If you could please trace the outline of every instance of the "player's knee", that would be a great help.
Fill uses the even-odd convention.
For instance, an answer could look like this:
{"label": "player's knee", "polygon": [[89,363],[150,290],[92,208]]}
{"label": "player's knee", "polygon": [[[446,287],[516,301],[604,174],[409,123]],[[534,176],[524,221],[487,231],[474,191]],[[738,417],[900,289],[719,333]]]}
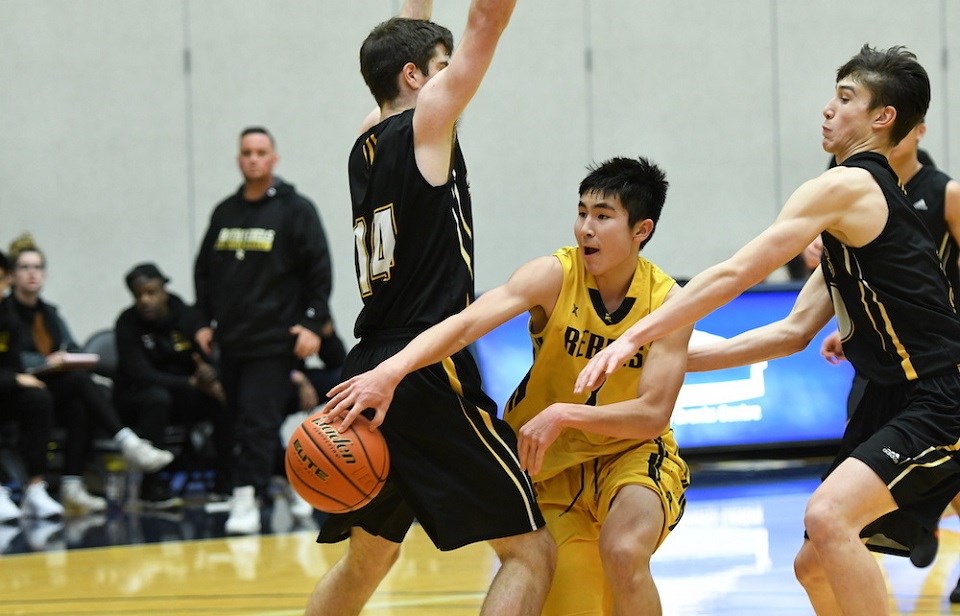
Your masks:
{"label": "player's knee", "polygon": [[838,513],[838,509],[826,498],[819,498],[815,495],[808,503],[804,513],[804,527],[810,540],[816,543],[832,541],[842,525],[842,520]]}
{"label": "player's knee", "polygon": [[605,573],[614,585],[619,586],[633,582],[642,577],[649,575],[649,566],[652,553],[651,547],[640,541],[631,541],[614,538],[601,541],[600,548],[600,555]]}
{"label": "player's knee", "polygon": [[825,575],[820,562],[819,557],[808,540],[806,541],[794,560],[794,571],[797,581],[805,588],[816,587],[825,580]]}
{"label": "player's knee", "polygon": [[381,540],[371,544],[359,546],[357,541],[352,540],[345,559],[345,565],[355,573],[366,578],[378,579],[386,575],[400,557],[401,545],[397,543]]}
{"label": "player's knee", "polygon": [[551,535],[544,527],[536,531],[504,539],[494,540],[491,544],[501,562],[511,561],[524,563],[528,567],[548,571],[552,574],[556,568],[557,554],[557,546]]}

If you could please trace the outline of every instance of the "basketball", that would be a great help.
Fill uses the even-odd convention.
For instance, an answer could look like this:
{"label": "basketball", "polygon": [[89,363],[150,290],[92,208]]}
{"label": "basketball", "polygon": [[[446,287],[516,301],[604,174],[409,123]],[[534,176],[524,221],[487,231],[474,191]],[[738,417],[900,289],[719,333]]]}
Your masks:
{"label": "basketball", "polygon": [[370,430],[368,420],[360,415],[342,435],[318,413],[306,418],[294,431],[285,450],[285,469],[289,482],[296,492],[316,509],[328,513],[345,513],[358,509],[372,500],[382,489],[389,470],[389,454],[385,440],[379,430]]}

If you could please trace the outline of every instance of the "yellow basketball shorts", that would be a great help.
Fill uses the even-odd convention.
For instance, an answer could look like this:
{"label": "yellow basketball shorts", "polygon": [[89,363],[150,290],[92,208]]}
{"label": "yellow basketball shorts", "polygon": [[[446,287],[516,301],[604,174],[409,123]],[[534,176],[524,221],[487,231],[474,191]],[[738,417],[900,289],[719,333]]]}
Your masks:
{"label": "yellow basketball shorts", "polygon": [[657,546],[661,544],[683,515],[685,504],[685,491],[690,482],[689,468],[680,456],[673,434],[669,433],[623,452],[602,456],[565,470],[550,478],[536,483],[537,497],[547,525],[558,546],[558,566],[543,615],[556,616],[593,616],[612,613],[612,598],[603,571],[599,550],[599,540],[602,526],[619,491],[625,486],[636,485],[646,487],[659,496],[662,507],[664,522]]}

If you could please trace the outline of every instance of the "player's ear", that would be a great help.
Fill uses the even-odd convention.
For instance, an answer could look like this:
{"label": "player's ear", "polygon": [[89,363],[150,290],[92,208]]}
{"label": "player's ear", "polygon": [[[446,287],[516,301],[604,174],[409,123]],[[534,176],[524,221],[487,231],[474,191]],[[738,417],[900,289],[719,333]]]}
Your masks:
{"label": "player's ear", "polygon": [[634,227],[634,238],[641,242],[647,239],[653,231],[655,225],[652,219],[644,219],[637,222]]}
{"label": "player's ear", "polygon": [[400,74],[400,78],[407,87],[414,90],[419,89],[422,85],[418,80],[418,76],[420,73],[419,69],[414,62],[407,62],[402,68]]}
{"label": "player's ear", "polygon": [[892,106],[888,105],[877,109],[873,123],[876,128],[882,128],[891,127],[895,121],[897,116],[897,110]]}

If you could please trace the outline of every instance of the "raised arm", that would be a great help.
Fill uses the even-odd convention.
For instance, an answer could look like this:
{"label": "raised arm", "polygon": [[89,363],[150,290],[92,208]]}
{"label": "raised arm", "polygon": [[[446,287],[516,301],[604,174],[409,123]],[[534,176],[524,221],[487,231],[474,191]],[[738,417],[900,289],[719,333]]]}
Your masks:
{"label": "raised arm", "polygon": [[479,299],[459,313],[451,316],[419,335],[397,354],[381,363],[373,370],[356,376],[334,387],[328,394],[330,401],[323,412],[329,422],[343,421],[338,429],[345,430],[362,411],[372,407],[376,413],[370,427],[381,425],[396,388],[405,376],[419,369],[445,359],[511,318],[540,306],[551,310],[562,285],[562,268],[555,257],[542,257],[526,264],[517,270],[505,284],[481,295]]}
{"label": "raised arm", "polygon": [[398,16],[403,18],[427,20],[431,19],[433,2],[432,0],[406,0],[401,8]]}
{"label": "raised arm", "polygon": [[687,370],[693,372],[715,370],[746,365],[789,355],[804,349],[818,332],[824,327],[833,314],[833,306],[823,278],[822,271],[818,266],[801,290],[790,313],[779,321],[753,329],[728,339],[690,348],[687,363]]}
{"label": "raised arm", "polygon": [[447,66],[425,84],[418,96],[414,120],[415,149],[418,166],[426,179],[437,186],[446,182],[449,173],[451,152],[454,135],[454,125],[476,92],[491,62],[499,40],[510,19],[517,0],[472,0],[465,31]]}

